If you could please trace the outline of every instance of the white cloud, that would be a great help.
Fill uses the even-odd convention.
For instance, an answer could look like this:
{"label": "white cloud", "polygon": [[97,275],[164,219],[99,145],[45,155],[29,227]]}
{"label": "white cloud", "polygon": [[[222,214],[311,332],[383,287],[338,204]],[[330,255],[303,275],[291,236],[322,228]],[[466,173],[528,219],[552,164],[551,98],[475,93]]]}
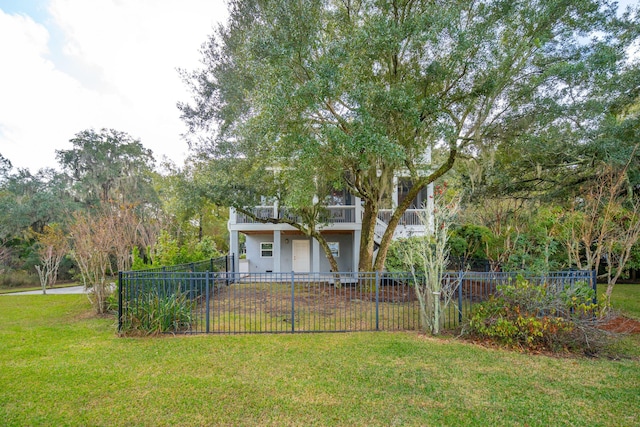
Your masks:
{"label": "white cloud", "polygon": [[[11,43],[0,43],[0,56],[5,66],[0,67],[0,124],[2,131],[0,152],[19,166],[30,166],[31,159],[37,157],[41,159],[46,156],[53,160],[55,138],[63,137],[58,132],[60,120],[64,120],[65,116],[75,116],[75,106],[65,101],[83,99],[89,95],[78,83],[63,73],[59,72],[51,61],[46,59],[48,52],[49,33],[43,26],[24,16],[10,16],[0,12],[0,40],[11,40]],[[38,166],[44,166],[42,160]]]}
{"label": "white cloud", "polygon": [[12,43],[0,43],[0,59],[10,67],[0,67],[0,152],[17,166],[35,168],[55,165],[54,150],[69,147],[68,141],[75,133],[88,128],[112,127],[138,138],[159,157],[163,154],[179,162],[187,151],[186,143],[178,137],[184,130],[175,103],[188,100],[189,95],[175,68],[193,69],[199,65],[199,49],[216,24],[227,16],[223,2],[200,1],[144,0],[134,2],[109,0],[52,0],[49,7],[51,19],[43,25],[26,16],[8,15],[0,11],[0,40],[12,40]]}

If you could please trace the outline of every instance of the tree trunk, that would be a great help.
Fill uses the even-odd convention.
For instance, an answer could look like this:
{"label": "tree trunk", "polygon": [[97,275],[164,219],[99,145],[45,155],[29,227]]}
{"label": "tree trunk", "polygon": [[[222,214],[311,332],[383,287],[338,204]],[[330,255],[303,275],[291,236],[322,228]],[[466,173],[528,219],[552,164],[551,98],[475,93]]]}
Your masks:
{"label": "tree trunk", "polygon": [[[392,216],[382,239],[378,253],[375,261],[375,265],[373,265],[374,271],[382,272],[384,268],[389,247],[392,241],[395,230],[402,216],[406,211],[422,189],[442,176],[453,167],[457,153],[457,148],[451,148],[449,154],[447,161],[441,165],[438,169],[429,175],[416,181],[401,204],[397,207]],[[367,204],[365,204],[365,218],[366,214]]]}
{"label": "tree trunk", "polygon": [[331,266],[331,270],[334,274],[334,286],[338,288],[341,286],[340,280],[340,275],[338,274],[340,270],[336,260],[332,253],[330,248],[325,238],[318,232],[312,232],[312,237],[316,239],[323,250]]}
{"label": "tree trunk", "polygon": [[365,200],[360,247],[360,256],[358,269],[362,272],[366,272],[371,271],[373,265],[374,239],[374,234],[378,211],[378,204],[369,200]]}
{"label": "tree trunk", "polygon": [[412,188],[401,204],[397,207],[392,216],[382,238],[379,250],[375,262],[374,271],[382,272],[383,271],[389,247],[392,241],[394,233],[400,220],[419,192],[426,184],[421,186],[417,185]]}

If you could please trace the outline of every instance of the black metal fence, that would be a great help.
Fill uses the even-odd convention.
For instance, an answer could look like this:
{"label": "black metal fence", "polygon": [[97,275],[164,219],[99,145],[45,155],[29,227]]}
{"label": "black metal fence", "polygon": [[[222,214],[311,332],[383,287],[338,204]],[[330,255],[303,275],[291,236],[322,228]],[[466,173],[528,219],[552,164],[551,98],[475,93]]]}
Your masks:
{"label": "black metal fence", "polygon": [[[139,271],[119,273],[119,330],[127,330],[163,309],[170,322],[164,330],[173,333],[278,333],[415,330],[420,328],[419,302],[413,278],[409,273],[241,273],[227,271],[214,272]],[[444,291],[439,298],[450,300],[442,315],[442,327],[451,329],[461,324],[471,311],[472,305],[486,299],[495,292],[497,285],[516,281],[517,273],[452,272],[443,277]],[[589,283],[595,291],[595,274],[589,271],[552,272],[544,276],[522,276],[532,283],[545,286],[553,292],[573,287],[579,282]],[[183,318],[179,316],[181,306]]]}
{"label": "black metal fence", "polygon": [[228,256],[223,256],[200,261],[175,265],[147,269],[128,272],[125,274],[130,274],[140,272],[148,273],[157,272],[228,272],[233,270],[234,255],[230,255]]}

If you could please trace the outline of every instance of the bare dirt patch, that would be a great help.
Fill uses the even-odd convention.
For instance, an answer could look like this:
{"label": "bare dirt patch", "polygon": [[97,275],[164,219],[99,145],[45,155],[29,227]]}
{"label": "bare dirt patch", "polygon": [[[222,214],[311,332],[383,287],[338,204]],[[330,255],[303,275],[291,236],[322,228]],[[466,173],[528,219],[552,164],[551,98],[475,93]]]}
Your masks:
{"label": "bare dirt patch", "polygon": [[602,328],[601,329],[617,333],[636,334],[640,334],[640,321],[622,316],[615,316],[599,327]]}

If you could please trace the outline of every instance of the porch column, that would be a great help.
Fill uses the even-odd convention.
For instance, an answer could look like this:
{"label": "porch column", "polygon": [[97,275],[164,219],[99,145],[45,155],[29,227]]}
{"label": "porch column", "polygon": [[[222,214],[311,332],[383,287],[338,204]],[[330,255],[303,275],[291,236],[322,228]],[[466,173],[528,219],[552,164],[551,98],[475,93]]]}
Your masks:
{"label": "porch column", "polygon": [[232,271],[237,272],[239,271],[239,232],[236,230],[231,230],[230,233],[230,240],[229,251],[232,256],[233,254],[233,260]]}
{"label": "porch column", "polygon": [[311,272],[320,272],[320,246],[317,240],[318,239],[312,238],[312,265]]}
{"label": "porch column", "polygon": [[274,230],[273,239],[273,272],[276,273],[281,272],[281,230]]}
{"label": "porch column", "polygon": [[357,229],[358,230],[354,230],[353,239],[353,249],[352,247],[353,253],[352,257],[353,259],[353,263],[352,272],[358,272],[359,264],[359,257],[361,238],[361,230]]}

